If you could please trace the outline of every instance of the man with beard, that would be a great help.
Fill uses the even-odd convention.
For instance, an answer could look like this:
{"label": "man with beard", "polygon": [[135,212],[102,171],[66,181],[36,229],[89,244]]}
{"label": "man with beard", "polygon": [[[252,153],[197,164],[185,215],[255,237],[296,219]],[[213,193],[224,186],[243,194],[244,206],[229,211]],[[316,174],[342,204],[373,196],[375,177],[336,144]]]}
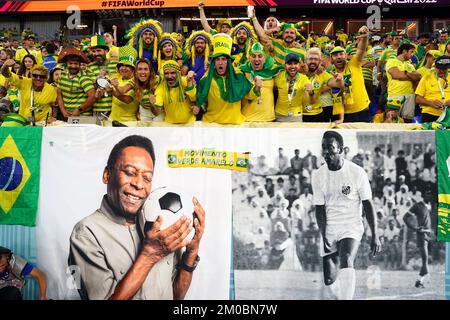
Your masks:
{"label": "man with beard", "polygon": [[416,47],[417,57],[419,61],[422,61],[425,56],[426,50],[427,45],[430,43],[431,38],[430,34],[426,33],[422,33],[424,34],[420,34],[418,38],[418,44]]}
{"label": "man with beard", "polygon": [[[91,38],[90,51],[94,59],[94,61],[88,64],[86,74],[92,79],[95,85],[97,76],[106,76],[110,79],[116,75],[117,71],[116,66],[117,64],[106,59],[106,54],[109,49],[103,36],[94,36]],[[96,97],[96,101],[92,108],[94,117],[100,117],[102,113],[106,116],[110,115],[112,103],[112,96],[106,93],[106,90],[98,88],[95,95]]]}
{"label": "man with beard", "polygon": [[187,47],[190,53],[190,56],[186,63],[187,65],[188,71],[193,71],[195,74],[195,80],[197,84],[205,73],[207,69],[209,56],[210,48],[212,44],[212,37],[207,32],[203,31],[196,31],[191,34],[187,41]]}
{"label": "man with beard", "polygon": [[273,57],[277,62],[283,64],[286,56],[290,53],[296,53],[304,62],[306,54],[305,49],[298,44],[295,40],[300,35],[297,30],[304,22],[299,22],[294,24],[288,23],[283,23],[280,25],[281,39],[277,39],[269,37],[259,23],[255,15],[254,7],[249,13],[249,17],[252,21],[255,30],[260,40],[264,45],[268,51]]}
{"label": "man with beard", "polygon": [[251,100],[257,99],[261,96],[262,80],[256,77],[254,86],[240,70],[236,70],[232,65],[233,59],[231,55],[232,43],[232,38],[226,34],[216,34],[213,38],[214,53],[211,57],[212,65],[209,69],[207,74],[200,80],[197,90],[197,104],[204,110],[203,121],[208,122],[214,122],[222,124],[240,124],[245,121],[245,117],[241,112],[241,102],[243,98]]}
{"label": "man with beard", "polygon": [[281,122],[301,122],[304,106],[314,104],[315,102],[314,91],[308,77],[300,73],[300,59],[298,55],[294,53],[286,55],[284,67],[286,68],[275,79],[275,85],[278,91],[278,97],[276,102],[275,111],[276,121]]}
{"label": "man with beard", "polygon": [[242,114],[246,117],[246,121],[266,122],[275,120],[274,99],[273,89],[274,87],[274,78],[284,69],[283,65],[276,63],[272,57],[265,55],[263,46],[258,41],[250,48],[250,60],[237,69],[241,70],[250,81],[259,76],[262,80],[261,98],[250,100],[244,99],[242,105]]}
{"label": "man with beard", "polygon": [[156,20],[151,19],[147,19],[137,23],[130,29],[124,37],[129,39],[128,45],[134,48],[138,53],[138,59],[144,58],[150,60],[154,72],[157,73],[158,65],[157,55],[158,51],[158,44],[160,40],[163,33],[162,27],[160,22]]}
{"label": "man with beard", "polygon": [[164,110],[165,114],[165,121],[169,123],[180,124],[195,121],[195,116],[199,111],[199,107],[193,104],[196,99],[196,86],[194,78],[195,74],[193,71],[189,71],[186,77],[180,75],[180,67],[178,63],[173,60],[163,62],[162,69],[163,79],[158,86],[155,93],[156,101],[154,106],[160,110]]}
{"label": "man with beard", "polygon": [[390,59],[386,64],[386,69],[388,80],[388,97],[387,106],[388,118],[396,119],[397,117],[401,117],[406,122],[412,122],[415,114],[415,100],[414,89],[420,80],[421,76],[416,70],[410,60],[416,48],[411,44],[407,43],[403,43],[398,50],[396,59]]}
{"label": "man with beard", "polygon": [[204,11],[204,6],[205,6],[203,2],[199,2],[198,5],[201,23],[204,30],[212,35],[214,35],[218,33],[222,33],[229,34],[231,30],[232,27],[231,20],[223,18],[219,19],[216,29],[211,28],[207,22],[207,18]]}
{"label": "man with beard", "polygon": [[[143,207],[151,192],[155,161],[155,154],[152,142],[143,136],[132,135],[123,139],[113,147],[103,173],[103,183],[107,185],[107,193],[103,198],[100,208],[76,224],[70,238],[69,264],[79,266],[81,281],[80,295],[82,299],[98,300],[102,299],[121,300],[135,299],[140,300],[171,299],[184,299],[190,285],[193,272],[199,260],[199,246],[204,230],[205,212],[196,198],[192,199],[196,216],[193,223],[185,215],[166,229],[161,230],[162,216],[158,216],[149,230],[142,234],[136,224]],[[195,234],[192,240],[185,239],[192,229],[195,228]],[[180,250],[186,246],[184,253]]]}
{"label": "man with beard", "polygon": [[257,37],[252,26],[247,22],[240,22],[236,27],[232,29],[231,35],[234,41],[235,42],[233,46],[232,55],[234,59],[233,66],[239,66],[244,64],[248,61],[249,57],[249,52],[252,45],[257,41]]}
{"label": "man with beard", "polygon": [[58,63],[63,63],[67,66],[62,72],[61,76],[57,84],[58,106],[64,118],[71,116],[88,115],[92,115],[92,111],[91,108],[95,101],[95,91],[92,80],[81,70],[81,62],[88,63],[87,57],[79,50],[69,48],[71,49],[64,49],[58,57]]}
{"label": "man with beard", "polygon": [[439,32],[439,36],[438,41],[439,41],[438,46],[438,50],[442,52],[441,53],[445,54],[446,46],[447,45],[448,31],[445,29],[444,29]]}
{"label": "man with beard", "polygon": [[[330,71],[331,74],[342,73],[345,84],[344,88],[341,88],[339,92],[333,92],[333,108],[335,105],[341,105],[345,114],[344,122],[370,122],[369,105],[370,101],[365,87],[362,69],[363,61],[367,50],[368,42],[368,30],[367,26],[362,26],[359,30],[359,39],[356,53],[348,62],[345,49],[341,47],[336,47],[330,52],[333,65]],[[335,109],[332,113],[336,114]]]}
{"label": "man with beard", "polygon": [[303,122],[324,122],[323,107],[322,109],[320,96],[326,87],[330,88],[333,87],[342,88],[344,85],[343,78],[341,73],[336,73],[335,78],[329,73],[320,69],[321,59],[321,50],[318,48],[312,48],[308,50],[306,62],[308,70],[306,74],[310,81],[314,92],[315,103],[311,105],[306,105],[303,111]]}
{"label": "man with beard", "polygon": [[381,247],[378,237],[376,220],[371,200],[372,194],[368,177],[364,169],[342,157],[344,144],[342,136],[337,131],[326,131],[322,139],[322,154],[326,163],[312,174],[313,202],[315,206],[317,223],[322,237],[321,248],[321,254],[323,261],[323,272],[325,286],[340,300],[352,300],[356,284],[354,262],[364,232],[363,217],[366,217],[372,235],[371,246],[371,251],[374,256],[380,251]]}

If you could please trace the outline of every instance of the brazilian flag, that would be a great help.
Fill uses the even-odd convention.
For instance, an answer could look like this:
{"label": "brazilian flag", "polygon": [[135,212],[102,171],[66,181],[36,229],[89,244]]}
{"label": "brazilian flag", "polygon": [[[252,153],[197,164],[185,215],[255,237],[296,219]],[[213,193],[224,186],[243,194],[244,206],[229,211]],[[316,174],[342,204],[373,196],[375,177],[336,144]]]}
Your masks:
{"label": "brazilian flag", "polygon": [[441,131],[436,131],[436,146],[438,174],[438,203],[439,201],[438,210],[438,240],[450,242],[450,169],[450,131],[443,130]]}
{"label": "brazilian flag", "polygon": [[38,205],[40,174],[40,163],[42,132],[42,127],[0,127],[0,224],[9,224],[31,226],[35,226],[36,214]]}

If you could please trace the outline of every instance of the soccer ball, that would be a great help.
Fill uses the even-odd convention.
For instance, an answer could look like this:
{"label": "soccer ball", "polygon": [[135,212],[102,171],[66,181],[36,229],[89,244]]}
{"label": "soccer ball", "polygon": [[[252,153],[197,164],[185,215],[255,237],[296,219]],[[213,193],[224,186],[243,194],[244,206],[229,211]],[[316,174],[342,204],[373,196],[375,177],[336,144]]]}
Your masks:
{"label": "soccer ball", "polygon": [[[163,219],[161,230],[165,229],[174,223],[184,215],[191,219],[192,223],[196,217],[192,200],[192,196],[187,192],[179,188],[166,186],[163,186],[152,191],[150,196],[144,204],[139,217],[139,221],[142,233],[145,237],[146,232],[151,229],[155,220],[157,219],[158,215],[162,215]],[[193,228],[186,238],[191,241],[195,234],[195,229]]]}

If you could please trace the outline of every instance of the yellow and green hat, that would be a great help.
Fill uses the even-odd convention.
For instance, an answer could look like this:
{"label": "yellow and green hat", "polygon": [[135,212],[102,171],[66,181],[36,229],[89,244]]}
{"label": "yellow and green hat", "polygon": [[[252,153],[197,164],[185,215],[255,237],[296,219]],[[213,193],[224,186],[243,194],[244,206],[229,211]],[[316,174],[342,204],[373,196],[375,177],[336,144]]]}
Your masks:
{"label": "yellow and green hat", "polygon": [[181,71],[180,65],[174,60],[167,60],[163,62],[161,68],[162,72],[167,69],[172,68],[179,72]]}
{"label": "yellow and green hat", "polygon": [[403,104],[405,103],[406,99],[404,96],[401,98],[388,98],[387,105],[388,108],[391,109],[396,110],[400,109]]}
{"label": "yellow and green hat", "polygon": [[333,48],[330,52],[330,54],[332,54],[342,52],[346,52],[346,51],[343,47],[339,46],[337,46]]}
{"label": "yellow and green hat", "polygon": [[123,47],[119,47],[119,61],[117,64],[117,69],[124,65],[129,66],[134,68],[135,66],[136,61],[137,57],[137,52],[133,47],[127,46],[121,46]]}
{"label": "yellow and green hat", "polygon": [[259,53],[265,54],[263,45],[261,43],[257,42],[255,43],[254,43],[250,49],[250,54]]}
{"label": "yellow and green hat", "polygon": [[227,34],[223,33],[219,33],[213,36],[213,54],[211,55],[211,59],[214,59],[220,56],[225,55],[227,58],[234,59],[231,55],[232,48],[233,42],[232,37]]}
{"label": "yellow and green hat", "polygon": [[1,115],[1,117],[3,120],[2,127],[22,127],[27,125],[27,120],[22,116],[18,114],[14,113],[9,113]]}
{"label": "yellow and green hat", "polygon": [[301,36],[300,32],[298,30],[301,26],[311,23],[308,21],[300,21],[296,23],[292,23],[282,22],[280,25],[280,34],[284,33],[287,29],[294,29],[296,32],[296,36],[299,37]]}
{"label": "yellow and green hat", "polygon": [[94,35],[96,36],[91,37],[90,44],[90,48],[100,48],[109,51],[109,47],[106,43],[104,36],[98,35]]}
{"label": "yellow and green hat", "polygon": [[217,31],[220,33],[221,28],[223,24],[226,24],[230,26],[230,28],[232,27],[232,23],[230,19],[224,18],[220,18],[217,24]]}

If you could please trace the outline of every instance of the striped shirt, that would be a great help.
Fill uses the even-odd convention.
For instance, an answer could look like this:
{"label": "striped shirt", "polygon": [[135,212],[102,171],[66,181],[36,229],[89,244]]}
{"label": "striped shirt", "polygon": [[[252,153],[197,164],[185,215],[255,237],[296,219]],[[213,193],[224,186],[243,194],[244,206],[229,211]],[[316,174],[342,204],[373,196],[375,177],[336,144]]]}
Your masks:
{"label": "striped shirt", "polygon": [[[66,110],[73,111],[79,107],[86,102],[88,92],[94,89],[93,83],[91,79],[85,74],[80,70],[76,76],[72,78],[69,77],[68,70],[64,70],[61,75],[60,79],[58,80],[57,87],[61,92],[64,104]],[[92,115],[92,110],[81,113],[84,115]]]}
{"label": "striped shirt", "polygon": [[385,72],[385,71],[384,67],[387,61],[391,59],[396,59],[397,57],[397,50],[390,47],[389,47],[385,49],[381,55],[380,60],[382,64],[382,70],[380,71],[380,70],[377,72],[383,72],[384,74]]}
{"label": "striped shirt", "polygon": [[[367,68],[369,67],[362,67],[362,69],[364,80],[372,81],[373,79],[373,67]],[[363,63],[372,62],[374,62],[374,57],[370,54],[366,54],[365,58],[363,59]]]}
{"label": "striped shirt", "polygon": [[302,59],[300,60],[305,61],[306,53],[305,49],[302,47],[287,47],[284,42],[283,40],[277,39],[273,39],[274,38],[271,39],[274,51],[273,52],[273,58],[279,63],[284,64],[285,62],[285,57],[290,53],[294,53],[298,55]]}
{"label": "striped shirt", "polygon": [[[103,69],[107,70],[107,75],[110,79],[117,76],[117,70],[116,65],[117,63],[109,61],[106,61],[106,64],[103,66],[98,65],[96,62],[93,62],[88,65],[86,75],[94,82],[96,78],[100,75],[100,71]],[[92,109],[94,111],[111,111],[112,101],[112,95],[108,93],[108,95],[101,98],[96,101]]]}

